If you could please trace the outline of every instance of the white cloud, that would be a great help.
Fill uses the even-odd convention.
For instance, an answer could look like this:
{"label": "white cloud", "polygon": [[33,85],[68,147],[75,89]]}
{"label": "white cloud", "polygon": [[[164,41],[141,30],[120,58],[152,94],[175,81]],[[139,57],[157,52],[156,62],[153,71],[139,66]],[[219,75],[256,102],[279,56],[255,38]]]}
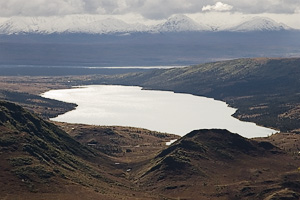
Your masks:
{"label": "white cloud", "polygon": [[228,11],[232,10],[233,6],[227,4],[221,3],[223,2],[218,2],[214,5],[207,5],[202,7],[202,11],[220,11],[218,12]]}
{"label": "white cloud", "polygon": [[82,0],[50,0],[52,1],[44,0],[30,0],[26,1],[20,0],[0,0],[0,15],[5,17],[6,16],[17,16],[15,15],[24,16],[40,16],[59,15],[79,13],[83,11],[84,3]]}
{"label": "white cloud", "polygon": [[129,8],[130,12],[135,12],[140,14],[147,18],[152,19],[161,19],[166,18],[174,14],[180,14],[199,11],[199,5],[198,1],[194,0],[137,0],[133,2],[132,1]]}
{"label": "white cloud", "polygon": [[122,15],[130,13],[134,13],[148,19],[164,19],[176,14],[194,14],[203,11],[218,12],[223,11],[237,12],[245,14],[258,14],[265,13],[290,14],[299,13],[300,4],[300,0],[219,0],[139,0],[25,0],[0,0],[0,17],[23,16],[53,16],[60,15],[81,14]]}

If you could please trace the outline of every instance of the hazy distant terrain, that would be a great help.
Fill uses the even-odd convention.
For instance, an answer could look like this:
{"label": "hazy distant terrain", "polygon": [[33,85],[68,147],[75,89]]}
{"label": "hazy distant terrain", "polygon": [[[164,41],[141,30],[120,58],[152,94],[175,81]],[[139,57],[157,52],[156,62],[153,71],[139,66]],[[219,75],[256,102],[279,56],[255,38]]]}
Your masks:
{"label": "hazy distant terrain", "polygon": [[148,33],[135,33],[128,35],[108,34],[110,35],[82,34],[34,34],[0,35],[0,65],[35,65],[58,66],[144,66],[167,65],[185,65],[196,64],[213,61],[245,57],[291,57],[300,55],[300,31],[284,30],[282,31],[237,32],[178,32],[158,33],[154,34]]}

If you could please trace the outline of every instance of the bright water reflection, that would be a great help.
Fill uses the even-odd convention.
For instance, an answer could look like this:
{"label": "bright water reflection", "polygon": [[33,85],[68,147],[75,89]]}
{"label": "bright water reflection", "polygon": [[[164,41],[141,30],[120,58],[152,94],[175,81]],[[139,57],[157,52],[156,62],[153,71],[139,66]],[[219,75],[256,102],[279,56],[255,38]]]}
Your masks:
{"label": "bright water reflection", "polygon": [[61,90],[52,90],[45,93],[41,96],[63,101],[75,103],[79,106],[75,110],[68,112],[51,120],[73,123],[80,123],[96,125],[115,125],[139,127],[157,131],[177,134],[182,136],[191,131],[196,129],[215,128],[227,129],[232,132],[237,133],[245,137],[260,137],[270,135],[274,130],[258,126],[253,123],[239,121],[231,116],[236,109],[228,107],[226,103],[219,101],[213,99],[186,94],[179,94],[171,92],[144,90],[140,87],[103,85],[93,85],[76,88]]}

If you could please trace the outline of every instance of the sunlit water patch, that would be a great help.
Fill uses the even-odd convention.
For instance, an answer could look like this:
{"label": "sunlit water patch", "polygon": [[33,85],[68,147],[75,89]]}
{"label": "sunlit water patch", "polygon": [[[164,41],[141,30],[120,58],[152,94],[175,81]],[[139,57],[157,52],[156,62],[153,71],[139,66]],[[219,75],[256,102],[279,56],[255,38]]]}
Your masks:
{"label": "sunlit water patch", "polygon": [[52,119],[55,121],[96,125],[113,125],[139,127],[157,131],[177,134],[182,136],[193,130],[215,128],[225,129],[249,138],[254,137],[261,137],[269,135],[277,131],[271,129],[259,126],[253,123],[243,122],[231,116],[237,110],[228,106],[225,102],[219,101],[209,98],[196,96],[188,94],[181,94],[165,91],[142,90],[142,87],[128,86],[98,85],[93,85],[89,86],[85,86],[69,89],[49,91],[41,95],[44,97],[77,104],[78,106],[75,110],[71,111]]}

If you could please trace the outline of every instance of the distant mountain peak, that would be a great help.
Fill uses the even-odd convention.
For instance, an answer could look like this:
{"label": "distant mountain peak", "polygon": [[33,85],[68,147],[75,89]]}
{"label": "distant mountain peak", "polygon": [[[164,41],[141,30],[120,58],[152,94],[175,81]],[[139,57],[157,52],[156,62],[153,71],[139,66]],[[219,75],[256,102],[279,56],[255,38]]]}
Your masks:
{"label": "distant mountain peak", "polygon": [[246,32],[249,31],[276,31],[287,30],[291,29],[291,28],[284,24],[276,22],[273,20],[269,18],[265,17],[254,17],[238,25],[231,28],[230,27],[230,31]]}
{"label": "distant mountain peak", "polygon": [[212,29],[208,26],[203,24],[200,24],[196,22],[190,18],[185,15],[173,15],[165,22],[156,26],[156,30],[160,31],[161,32],[175,32],[194,31],[205,31],[210,30]]}

